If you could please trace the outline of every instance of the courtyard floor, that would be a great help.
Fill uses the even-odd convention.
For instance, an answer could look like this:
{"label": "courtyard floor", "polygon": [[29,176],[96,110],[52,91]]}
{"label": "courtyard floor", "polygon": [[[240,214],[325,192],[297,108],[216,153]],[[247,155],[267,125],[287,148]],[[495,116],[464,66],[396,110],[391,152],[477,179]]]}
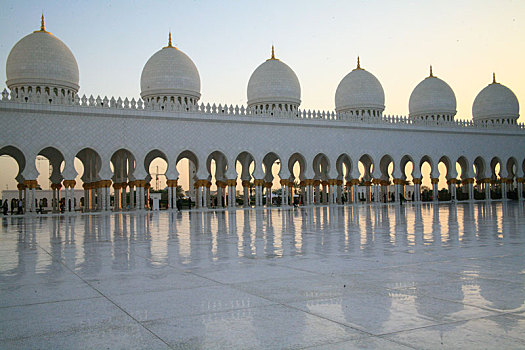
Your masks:
{"label": "courtyard floor", "polygon": [[352,206],[195,212],[126,213],[23,217],[3,217],[0,232],[0,349],[132,349],[279,349],[284,348],[307,349],[438,349],[525,348],[525,210],[522,203],[407,205]]}

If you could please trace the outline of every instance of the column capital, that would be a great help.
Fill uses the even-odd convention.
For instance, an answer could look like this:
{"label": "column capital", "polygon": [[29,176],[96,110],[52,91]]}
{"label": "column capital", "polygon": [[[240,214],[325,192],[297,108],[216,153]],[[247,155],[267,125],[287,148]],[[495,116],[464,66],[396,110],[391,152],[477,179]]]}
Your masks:
{"label": "column capital", "polygon": [[284,186],[288,186],[288,182],[290,182],[286,179],[281,179],[280,182],[281,185]]}
{"label": "column capital", "polygon": [[136,180],[135,183],[136,186],[139,187],[144,187],[146,183],[146,181],[144,180]]}
{"label": "column capital", "polygon": [[230,179],[226,180],[226,185],[229,186],[236,186],[237,184],[237,180],[235,179]]}
{"label": "column capital", "polygon": [[452,178],[447,180],[447,184],[457,184],[458,182],[459,181],[455,178]]}
{"label": "column capital", "polygon": [[263,186],[264,184],[264,180],[262,179],[255,179],[254,181],[254,185],[257,186]]}
{"label": "column capital", "polygon": [[438,184],[439,182],[439,178],[431,178],[431,183],[434,184]]}
{"label": "column capital", "polygon": [[405,185],[405,180],[400,178],[394,178],[393,181],[394,184],[397,185]]}
{"label": "column capital", "polygon": [[177,187],[178,183],[178,180],[177,179],[173,180],[174,179],[168,179],[166,182],[168,187]]}
{"label": "column capital", "polygon": [[413,182],[414,185],[419,184],[423,183],[422,182],[422,179],[418,178],[413,178],[412,182]]}
{"label": "column capital", "polygon": [[272,182],[265,182],[264,185],[264,187],[268,188],[272,188],[273,184]]}
{"label": "column capital", "polygon": [[32,189],[37,188],[38,186],[37,180],[26,180],[25,179],[24,184],[27,188]]}
{"label": "column capital", "polygon": [[474,183],[474,178],[465,178],[467,179],[462,179],[461,182],[463,184],[470,184]]}
{"label": "column capital", "polygon": [[519,178],[516,178],[517,183],[525,183],[525,178],[521,177],[517,177]]}
{"label": "column capital", "polygon": [[25,184],[21,183],[17,184],[17,189],[20,190],[24,190],[27,186]]}
{"label": "column capital", "polygon": [[243,180],[242,183],[242,187],[250,187],[251,184],[249,180]]}

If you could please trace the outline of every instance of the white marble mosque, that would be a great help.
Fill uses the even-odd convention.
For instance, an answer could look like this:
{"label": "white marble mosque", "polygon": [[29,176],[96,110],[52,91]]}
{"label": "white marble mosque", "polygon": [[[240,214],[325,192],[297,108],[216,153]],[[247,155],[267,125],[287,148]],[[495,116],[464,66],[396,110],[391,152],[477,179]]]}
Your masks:
{"label": "white marble mosque", "polygon": [[[52,170],[50,177],[54,203],[66,202],[65,211],[75,211],[73,201],[77,175],[74,163],[76,157],[83,163],[83,211],[143,209],[147,206],[151,178],[149,166],[156,157],[167,162],[168,206],[173,209],[179,176],[176,165],[183,159],[188,159],[191,195],[198,209],[212,206],[210,187],[217,187],[217,202],[228,208],[237,207],[236,188],[242,188],[243,203],[249,203],[250,188],[254,187],[255,207],[272,206],[276,201],[271,194],[280,185],[279,205],[290,206],[297,195],[301,205],[356,203],[360,198],[368,202],[399,202],[402,196],[421,202],[422,165],[430,166],[431,198],[439,200],[438,183],[440,176],[447,178],[448,199],[523,199],[525,132],[523,124],[518,123],[519,103],[513,92],[494,78],[492,82],[481,89],[472,106],[472,119],[456,120],[456,97],[451,87],[432,72],[415,87],[410,97],[408,116],[385,115],[385,94],[378,79],[357,60],[357,67],[342,78],[335,95],[335,111],[300,110],[301,86],[293,70],[273,53],[253,73],[248,81],[246,106],[200,103],[200,77],[197,67],[185,53],[173,46],[171,40],[145,63],[140,82],[140,99],[79,96],[79,71],[74,55],[58,37],[47,31],[42,17],[41,29],[25,36],[12,48],[6,63],[7,79],[0,103],[0,154],[12,156],[18,164],[18,198],[25,202],[26,213],[35,213],[38,170],[34,160],[39,156],[49,159]],[[365,189],[364,197],[358,197],[359,185]],[[413,195],[407,196],[406,187],[410,185]],[[275,164],[279,165],[277,174],[272,171]],[[408,164],[411,169],[407,182]]]}

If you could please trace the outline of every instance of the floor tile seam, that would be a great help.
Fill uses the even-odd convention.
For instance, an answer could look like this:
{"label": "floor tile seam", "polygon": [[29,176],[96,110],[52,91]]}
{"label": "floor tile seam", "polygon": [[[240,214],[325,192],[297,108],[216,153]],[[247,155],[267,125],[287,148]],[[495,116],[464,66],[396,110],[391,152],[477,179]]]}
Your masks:
{"label": "floor tile seam", "polygon": [[179,314],[173,317],[162,317],[151,319],[147,319],[138,322],[142,323],[151,323],[160,321],[164,321],[176,319],[186,319],[192,317],[196,317],[200,316],[221,314],[225,313],[243,311],[248,311],[254,309],[272,307],[277,306],[282,304],[273,302],[272,303],[259,305],[255,305],[247,307],[241,307],[222,310],[211,311],[207,312],[203,312],[184,314]]}
{"label": "floor tile seam", "polygon": [[[86,284],[99,294],[116,307],[127,316],[136,323],[142,327],[148,332],[165,344],[169,348],[173,349],[173,347],[166,341],[150,329],[144,325],[123,308],[115,302],[80,276],[72,269],[63,262],[57,259],[63,266],[79,278]],[[43,248],[39,244],[39,248],[43,250],[54,259],[56,259],[50,252]]]}
{"label": "floor tile seam", "polygon": [[[373,335],[369,336],[371,337],[366,337],[351,339],[344,340],[322,344],[323,345],[336,345],[340,344],[344,345],[346,343],[350,341],[357,340],[365,340],[371,338],[376,339],[380,339],[384,341],[393,343],[407,348],[408,349],[419,349],[408,344],[404,344],[396,340],[383,338],[384,337]],[[308,346],[303,348],[299,348],[299,350],[304,350],[313,349],[320,346],[321,345],[311,345],[313,346]]]}
{"label": "floor tile seam", "polygon": [[102,298],[102,296],[90,296],[92,297],[78,298],[60,300],[56,300],[40,302],[33,303],[27,304],[23,304],[7,306],[0,306],[0,310],[11,308],[20,307],[24,307],[42,305],[57,303],[65,302],[78,301],[88,300]]}
{"label": "floor tile seam", "polygon": [[454,303],[468,306],[473,307],[487,311],[495,312],[499,314],[508,313],[519,312],[521,311],[511,311],[507,310],[503,311],[483,306],[472,304],[468,302],[447,299],[427,294],[426,295],[438,300],[450,302]]}
{"label": "floor tile seam", "polygon": [[[345,328],[348,328],[358,332],[366,334],[373,337],[373,334],[364,330],[359,329],[331,319],[321,315],[315,314],[311,312],[303,310],[297,307],[281,302],[276,302],[264,296],[260,295],[256,293],[243,291],[241,291],[246,293],[268,301],[276,304],[273,305],[279,305],[289,309],[292,309],[299,312],[308,314],[313,317],[323,319],[330,322],[337,324]],[[352,339],[357,339],[361,337],[359,337]],[[238,288],[233,288],[238,290]]]}
{"label": "floor tile seam", "polygon": [[[384,337],[400,333],[407,332],[429,328],[441,326],[446,325],[450,325],[472,321],[498,316],[503,316],[498,314],[496,315],[488,315],[459,320],[453,320],[442,322],[444,321],[438,321],[434,324],[408,329],[398,331],[379,334],[376,336],[380,337]],[[470,329],[468,329],[476,333],[482,333],[481,331],[477,331]]]}

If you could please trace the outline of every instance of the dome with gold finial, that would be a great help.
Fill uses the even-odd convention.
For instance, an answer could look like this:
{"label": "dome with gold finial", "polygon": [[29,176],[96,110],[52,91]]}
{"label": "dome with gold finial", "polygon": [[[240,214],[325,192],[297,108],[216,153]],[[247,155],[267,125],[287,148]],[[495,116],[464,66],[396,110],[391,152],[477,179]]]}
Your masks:
{"label": "dome with gold finial", "polygon": [[496,82],[495,73],[493,73],[493,82],[479,92],[474,101],[472,108],[473,121],[484,122],[515,124],[517,119],[519,118],[519,103],[517,97],[508,87]]}
{"label": "dome with gold finial", "polygon": [[154,100],[158,101],[175,100],[189,104],[195,104],[200,98],[200,77],[197,68],[192,60],[183,52],[173,45],[170,32],[167,46],[158,51],[148,60],[143,69],[140,82],[141,88],[141,97],[147,101]]}
{"label": "dome with gold finial", "polygon": [[457,112],[456,109],[456,98],[454,93],[450,86],[444,81],[433,75],[432,66],[430,66],[430,75],[417,85],[412,92],[409,101],[409,117],[413,119],[430,120],[435,120],[452,121]]}
{"label": "dome with gold finial", "polygon": [[247,90],[248,103],[248,108],[256,111],[260,111],[278,109],[285,111],[293,111],[297,110],[300,104],[301,90],[299,81],[293,70],[287,65],[275,57],[274,48],[272,45],[272,53],[271,58],[262,63],[252,74],[249,80]]}
{"label": "dome with gold finial", "polygon": [[65,95],[73,95],[79,91],[79,72],[76,60],[69,48],[59,39],[51,33],[47,31],[45,27],[44,16],[42,15],[40,29],[26,36],[16,43],[11,50],[7,59],[6,65],[7,87],[16,93],[20,91],[31,92],[35,93],[39,91]]}
{"label": "dome with gold finial", "polygon": [[381,84],[375,76],[361,67],[359,56],[357,59],[357,67],[345,76],[338,85],[335,96],[335,104],[337,113],[349,113],[358,115],[367,114],[373,116],[381,116],[385,108],[385,95]]}

